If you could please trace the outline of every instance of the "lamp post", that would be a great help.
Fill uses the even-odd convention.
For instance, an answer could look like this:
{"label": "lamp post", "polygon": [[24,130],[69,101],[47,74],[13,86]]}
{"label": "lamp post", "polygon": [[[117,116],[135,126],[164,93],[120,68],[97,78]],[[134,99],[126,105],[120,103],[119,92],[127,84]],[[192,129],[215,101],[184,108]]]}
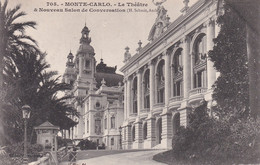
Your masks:
{"label": "lamp post", "polygon": [[120,149],[122,149],[122,140],[121,136],[123,135],[121,135],[122,129],[121,125],[119,128],[120,138]]}
{"label": "lamp post", "polygon": [[31,107],[28,105],[24,105],[23,107],[22,105],[22,110],[24,122],[25,129],[24,130],[24,152],[23,161],[23,165],[28,165],[28,161],[27,150],[27,121],[30,117]]}

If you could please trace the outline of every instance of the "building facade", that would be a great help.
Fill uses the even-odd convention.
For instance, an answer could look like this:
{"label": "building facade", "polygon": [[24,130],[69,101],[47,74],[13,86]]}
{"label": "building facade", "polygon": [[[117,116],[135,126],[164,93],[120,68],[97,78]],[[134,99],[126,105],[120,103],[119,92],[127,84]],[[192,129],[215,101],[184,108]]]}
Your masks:
{"label": "building facade", "polygon": [[108,67],[101,58],[100,63],[96,65],[96,62],[94,48],[90,45],[91,41],[89,34],[90,30],[85,26],[82,30],[79,48],[74,59],[74,55],[70,52],[67,58],[66,69],[63,78],[63,82],[67,83],[72,85],[72,90],[67,91],[66,95],[71,95],[74,97],[67,102],[76,109],[79,114],[79,117],[73,117],[74,121],[78,122],[77,126],[65,131],[66,138],[77,140],[87,139],[95,142],[100,145],[104,143],[108,149],[119,149],[120,137],[119,127],[123,122],[123,85],[122,87],[123,80],[123,76],[116,73],[116,67]]}
{"label": "building facade", "polygon": [[211,107],[212,101],[212,86],[216,79],[218,74],[213,67],[213,63],[209,59],[207,54],[214,46],[213,40],[218,33],[219,29],[216,23],[217,13],[217,1],[213,0],[199,0],[189,8],[188,4],[189,0],[184,0],[184,8],[181,10],[182,14],[174,21],[170,23],[167,11],[162,5],[158,3],[157,17],[148,37],[149,43],[142,48],[140,41],[136,54],[132,56],[129,52],[129,48],[127,46],[124,58],[125,65],[120,69],[124,74],[124,118],[122,134],[122,144],[124,149],[159,148],[171,149],[172,145],[172,139],[175,132],[179,126],[187,126],[187,115],[192,107],[198,105],[204,98],[208,103],[208,107]]}

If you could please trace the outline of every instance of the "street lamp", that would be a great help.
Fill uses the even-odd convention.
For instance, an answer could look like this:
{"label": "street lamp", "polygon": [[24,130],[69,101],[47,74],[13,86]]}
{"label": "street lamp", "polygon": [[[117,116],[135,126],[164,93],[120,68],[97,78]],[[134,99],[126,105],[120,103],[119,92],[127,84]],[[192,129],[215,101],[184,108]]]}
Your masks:
{"label": "street lamp", "polygon": [[23,163],[24,165],[28,165],[28,161],[27,150],[27,120],[30,118],[31,108],[29,105],[24,105],[23,107],[22,105],[22,110],[24,122],[25,129],[24,130],[24,150]]}
{"label": "street lamp", "polygon": [[122,129],[121,125],[119,128],[120,138],[120,149],[122,149],[122,140],[121,136],[123,135],[121,135]]}

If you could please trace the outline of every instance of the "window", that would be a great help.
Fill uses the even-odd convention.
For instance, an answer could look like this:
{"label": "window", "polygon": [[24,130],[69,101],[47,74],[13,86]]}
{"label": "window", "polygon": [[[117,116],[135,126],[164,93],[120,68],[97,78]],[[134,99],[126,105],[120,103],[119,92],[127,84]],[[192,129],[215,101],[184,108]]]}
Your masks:
{"label": "window", "polygon": [[143,139],[147,139],[147,123],[144,123],[143,130]]}
{"label": "window", "polygon": [[111,141],[111,146],[115,145],[114,144],[114,138],[112,136]]}
{"label": "window", "polygon": [[89,133],[89,120],[87,120],[87,133]]}
{"label": "window", "polygon": [[178,49],[175,54],[174,57],[173,61],[174,73],[179,73],[177,72],[182,71],[182,49]]}
{"label": "window", "polygon": [[74,83],[74,81],[72,80],[70,80],[70,85],[73,85]]}
{"label": "window", "polygon": [[104,128],[107,129],[107,118],[105,118],[104,123]]}
{"label": "window", "polygon": [[143,82],[144,86],[143,84],[144,88],[144,108],[150,108],[150,94],[149,83],[149,79],[150,75],[149,74],[149,70],[146,70],[145,74],[144,75],[144,84]]}
{"label": "window", "polygon": [[98,102],[96,102],[96,107],[99,108],[100,107],[100,103]]}
{"label": "window", "polygon": [[111,129],[114,129],[115,127],[115,117],[113,115],[111,118]]}
{"label": "window", "polygon": [[135,126],[133,126],[132,129],[132,141],[135,141]]}
{"label": "window", "polygon": [[194,49],[195,53],[195,64],[197,64],[202,60],[200,59],[204,59],[206,54],[206,38],[204,34],[202,37],[201,35],[197,41],[196,40],[195,47],[195,51]]}
{"label": "window", "polygon": [[173,85],[174,91],[174,96],[181,96],[181,81],[176,81],[178,82],[174,82],[174,87]]}
{"label": "window", "polygon": [[133,81],[133,113],[137,113],[137,78],[135,77]]}
{"label": "window", "polygon": [[157,103],[163,103],[164,101],[164,73],[165,75],[164,70],[164,60],[161,60],[158,65],[156,77],[157,81]]}
{"label": "window", "polygon": [[101,120],[100,119],[96,119],[95,122],[95,132],[98,136],[101,132]]}
{"label": "window", "polygon": [[85,68],[88,69],[90,68],[90,61],[89,60],[85,60]]}

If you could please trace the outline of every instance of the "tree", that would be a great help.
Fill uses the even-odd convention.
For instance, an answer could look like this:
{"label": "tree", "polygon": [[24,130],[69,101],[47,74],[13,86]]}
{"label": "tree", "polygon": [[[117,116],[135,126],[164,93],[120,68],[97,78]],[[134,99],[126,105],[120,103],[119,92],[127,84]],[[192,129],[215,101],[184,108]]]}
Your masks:
{"label": "tree", "polygon": [[0,86],[2,86],[3,80],[3,79],[4,57],[8,57],[11,51],[12,53],[13,49],[16,49],[31,47],[34,47],[37,51],[36,45],[37,45],[36,41],[29,36],[25,34],[25,31],[27,27],[35,28],[36,22],[32,21],[21,22],[17,22],[17,18],[18,19],[26,15],[26,14],[27,13],[20,11],[21,5],[18,5],[12,9],[7,10],[8,0],[4,0],[6,1],[2,4],[0,1],[0,55]]}
{"label": "tree", "polygon": [[247,57],[246,36],[246,24],[237,13],[233,11],[228,5],[224,5],[224,14],[218,18],[217,22],[221,27],[218,37],[214,41],[215,45],[212,51],[209,52],[210,59],[214,62],[215,69],[221,73],[214,85],[213,99],[216,100],[217,104],[216,113],[222,117],[226,117],[235,116],[237,117],[248,116],[249,112],[249,94],[248,61]]}
{"label": "tree", "polygon": [[[21,107],[26,104],[30,105],[32,109],[31,116],[28,123],[29,132],[33,135],[33,127],[41,124],[47,120],[63,129],[68,129],[77,123],[67,117],[70,115],[77,115],[76,110],[64,102],[71,96],[66,96],[59,98],[57,96],[57,92],[68,90],[72,87],[68,84],[58,82],[60,77],[56,78],[57,72],[45,70],[51,66],[45,61],[46,54],[40,53],[32,48],[30,49],[13,50],[6,62],[4,81],[5,80],[4,86],[7,90],[7,94],[5,97],[5,103],[2,110],[2,121],[4,121],[4,126],[7,137],[5,137],[6,139],[16,141],[21,141],[23,131]],[[36,139],[34,135],[32,139]]]}

